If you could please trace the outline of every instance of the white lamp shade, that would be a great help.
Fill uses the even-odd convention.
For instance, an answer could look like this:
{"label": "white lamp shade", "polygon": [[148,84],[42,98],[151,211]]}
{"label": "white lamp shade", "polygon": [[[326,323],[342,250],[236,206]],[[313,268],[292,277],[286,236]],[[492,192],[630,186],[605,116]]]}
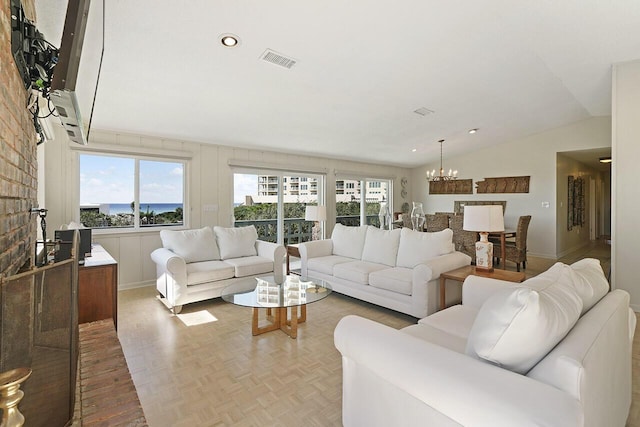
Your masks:
{"label": "white lamp shade", "polygon": [[326,221],[326,206],[305,206],[305,221]]}
{"label": "white lamp shade", "polygon": [[464,212],[463,229],[467,231],[484,232],[493,232],[504,231],[504,220],[503,209],[501,205],[473,205],[473,206],[464,206]]}

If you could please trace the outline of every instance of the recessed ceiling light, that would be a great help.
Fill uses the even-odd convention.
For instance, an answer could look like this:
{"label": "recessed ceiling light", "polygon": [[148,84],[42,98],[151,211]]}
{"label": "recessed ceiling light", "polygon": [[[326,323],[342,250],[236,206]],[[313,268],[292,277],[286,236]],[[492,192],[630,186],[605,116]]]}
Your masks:
{"label": "recessed ceiling light", "polygon": [[599,157],[599,162],[602,163],[611,163],[612,161],[611,157],[601,157],[600,159]]}
{"label": "recessed ceiling light", "polygon": [[228,33],[226,34],[222,34],[219,39],[223,46],[228,47],[233,47],[237,46],[240,42],[240,41],[239,37],[233,34]]}
{"label": "recessed ceiling light", "polygon": [[477,133],[478,129],[479,128],[472,128],[474,129],[470,129],[468,132],[469,134],[473,134]]}
{"label": "recessed ceiling light", "polygon": [[435,112],[425,107],[422,107],[415,110],[414,109],[414,113],[418,114],[422,116],[426,116]]}
{"label": "recessed ceiling light", "polygon": [[417,148],[414,148],[410,151],[414,152],[417,152]]}

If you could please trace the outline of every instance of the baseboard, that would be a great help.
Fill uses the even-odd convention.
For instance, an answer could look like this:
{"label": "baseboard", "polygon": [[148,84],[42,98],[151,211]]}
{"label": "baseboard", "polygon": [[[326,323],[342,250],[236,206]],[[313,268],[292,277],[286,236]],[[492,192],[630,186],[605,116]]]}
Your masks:
{"label": "baseboard", "polygon": [[561,258],[572,253],[577,251],[590,245],[592,241],[588,241],[584,243],[573,247],[561,252],[557,254],[557,258]]}
{"label": "baseboard", "polygon": [[119,291],[124,290],[140,288],[144,287],[155,286],[156,283],[154,279],[150,281],[138,282],[124,284],[120,284],[118,285],[118,289]]}

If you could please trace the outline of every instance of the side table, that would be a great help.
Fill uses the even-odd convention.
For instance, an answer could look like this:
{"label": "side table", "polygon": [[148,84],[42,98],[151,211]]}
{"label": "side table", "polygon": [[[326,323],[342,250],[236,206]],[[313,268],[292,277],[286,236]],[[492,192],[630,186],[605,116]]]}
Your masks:
{"label": "side table", "polygon": [[[286,248],[286,273],[287,275],[291,274],[290,265],[290,258],[291,256],[295,257],[300,258],[300,255],[298,245],[287,245]],[[300,274],[298,273],[293,273],[296,274]]]}
{"label": "side table", "polygon": [[461,283],[469,276],[472,275],[519,283],[525,280],[525,272],[516,272],[499,269],[495,269],[491,272],[487,272],[482,270],[477,270],[475,266],[470,265],[440,274],[440,309],[445,308],[445,285],[447,279],[457,281]]}

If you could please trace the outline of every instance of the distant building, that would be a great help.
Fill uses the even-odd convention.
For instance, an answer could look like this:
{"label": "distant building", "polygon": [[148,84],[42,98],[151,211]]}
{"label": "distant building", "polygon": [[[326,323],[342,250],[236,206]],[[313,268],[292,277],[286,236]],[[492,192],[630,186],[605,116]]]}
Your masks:
{"label": "distant building", "polygon": [[[285,203],[313,203],[317,201],[318,191],[318,182],[317,178],[284,176],[282,180],[282,192]],[[279,176],[259,175],[257,197],[252,198],[254,203],[276,203],[279,189]],[[361,181],[357,180],[336,180],[336,201],[340,202],[359,201],[361,193]],[[368,202],[380,202],[388,199],[386,182],[376,181],[366,181],[366,193]]]}

